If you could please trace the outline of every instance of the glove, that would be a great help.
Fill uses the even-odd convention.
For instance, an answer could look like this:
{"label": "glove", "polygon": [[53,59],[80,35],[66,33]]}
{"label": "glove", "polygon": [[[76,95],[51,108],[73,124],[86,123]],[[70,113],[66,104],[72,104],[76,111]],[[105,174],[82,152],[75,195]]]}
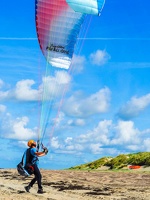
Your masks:
{"label": "glove", "polygon": [[45,147],[44,146],[43,151],[45,154],[45,156],[48,152],[48,149]]}

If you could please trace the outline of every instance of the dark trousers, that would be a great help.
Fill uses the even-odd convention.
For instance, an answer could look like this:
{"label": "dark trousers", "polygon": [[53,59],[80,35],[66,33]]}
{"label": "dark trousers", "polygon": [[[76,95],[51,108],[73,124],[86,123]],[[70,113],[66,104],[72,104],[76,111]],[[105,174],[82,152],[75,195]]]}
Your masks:
{"label": "dark trousers", "polygon": [[42,189],[41,182],[42,177],[39,169],[37,165],[35,164],[33,165],[34,169],[34,176],[35,176],[31,181],[29,185],[30,186],[32,187],[37,180],[38,188],[38,189]]}

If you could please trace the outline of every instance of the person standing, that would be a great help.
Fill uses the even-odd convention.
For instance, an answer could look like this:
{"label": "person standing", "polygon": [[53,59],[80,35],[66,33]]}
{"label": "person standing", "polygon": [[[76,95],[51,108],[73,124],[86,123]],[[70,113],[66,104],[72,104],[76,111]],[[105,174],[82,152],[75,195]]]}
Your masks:
{"label": "person standing", "polygon": [[31,186],[32,188],[36,181],[37,181],[38,186],[38,190],[37,193],[42,194],[44,193],[41,181],[42,180],[42,176],[40,171],[38,167],[39,160],[38,157],[40,157],[44,156],[48,153],[48,149],[45,147],[44,147],[42,152],[38,152],[36,146],[37,146],[35,141],[33,140],[29,140],[27,144],[29,148],[29,156],[28,160],[30,160],[30,164],[32,165],[33,169],[34,178],[32,179],[30,183],[26,186],[25,187],[26,192],[30,192]]}

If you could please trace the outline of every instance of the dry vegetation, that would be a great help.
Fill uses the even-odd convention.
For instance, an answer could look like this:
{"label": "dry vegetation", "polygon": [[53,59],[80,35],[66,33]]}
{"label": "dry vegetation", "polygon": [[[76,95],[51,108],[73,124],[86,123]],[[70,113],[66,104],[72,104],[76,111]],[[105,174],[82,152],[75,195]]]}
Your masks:
{"label": "dry vegetation", "polygon": [[150,166],[150,153],[148,152],[138,152],[140,153],[130,154],[124,154],[118,155],[118,156],[114,158],[110,157],[106,157],[96,160],[96,161],[81,165],[69,168],[72,169],[88,170],[92,170],[97,169],[103,166],[105,166],[111,169],[123,169],[127,167],[129,165],[136,165],[143,166],[147,167]]}

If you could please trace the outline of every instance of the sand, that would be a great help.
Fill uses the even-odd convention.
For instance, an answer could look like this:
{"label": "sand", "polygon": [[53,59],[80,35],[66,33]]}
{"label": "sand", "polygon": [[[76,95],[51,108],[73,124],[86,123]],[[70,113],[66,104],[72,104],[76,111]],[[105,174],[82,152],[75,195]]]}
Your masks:
{"label": "sand", "polygon": [[114,172],[109,170],[105,171],[84,171],[52,170],[41,170],[42,175],[43,189],[47,192],[43,194],[37,194],[37,184],[35,184],[33,188],[32,187],[29,194],[24,190],[24,186],[26,186],[33,176],[26,178],[19,175],[15,169],[0,169],[0,200],[39,200],[37,199],[44,200],[90,200],[94,199],[113,200],[150,200],[150,171],[133,170],[129,170],[125,172]]}

